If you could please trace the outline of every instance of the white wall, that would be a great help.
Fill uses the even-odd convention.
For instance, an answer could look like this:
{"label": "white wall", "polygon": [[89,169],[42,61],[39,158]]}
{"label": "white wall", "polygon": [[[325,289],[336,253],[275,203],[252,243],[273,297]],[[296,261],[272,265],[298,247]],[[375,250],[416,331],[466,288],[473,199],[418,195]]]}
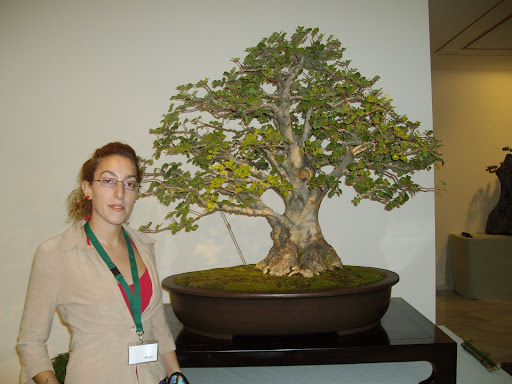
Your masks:
{"label": "white wall", "polygon": [[496,176],[485,171],[488,165],[498,165],[504,160],[506,153],[501,150],[504,146],[512,146],[512,111],[511,107],[512,71],[496,72],[446,71],[433,71],[432,76],[434,127],[436,137],[443,142],[442,150],[446,165],[435,170],[436,185],[443,180],[447,183],[447,190],[437,192],[435,201],[437,285],[437,289],[453,289],[450,261],[447,257],[447,241],[450,233],[484,233],[488,215],[499,199],[500,185]]}
{"label": "white wall", "polygon": [[[3,337],[0,347],[0,371],[3,383],[18,381],[19,367],[15,346],[34,249],[42,241],[66,229],[65,198],[75,186],[78,169],[94,149],[112,140],[121,140],[133,145],[142,156],[150,156],[153,138],[146,132],[157,125],[168,106],[168,100],[177,85],[206,77],[219,78],[223,71],[232,67],[230,58],[243,56],[243,50],[275,31],[293,31],[297,25],[317,27],[326,34],[333,34],[348,47],[347,56],[364,76],[382,76],[379,86],[393,98],[399,112],[422,122],[425,129],[432,128],[427,0],[321,0],[314,2],[302,0],[219,1],[63,1],[0,1],[0,73],[2,81],[0,92],[1,159],[4,171],[1,205],[0,255],[2,265],[0,327]],[[402,279],[393,291],[393,296],[402,296],[432,320],[435,312],[434,253],[434,194],[422,194],[397,211],[387,212],[377,203],[365,202],[355,209],[350,203],[351,193],[347,189],[342,199],[326,201],[321,212],[321,221],[327,240],[335,247],[346,264],[372,265],[395,270]],[[219,217],[210,217],[193,233],[157,235],[160,276],[197,269],[237,264],[239,260]],[[263,221],[236,217],[230,220],[248,262],[255,262],[263,258],[270,247],[269,229]],[[67,350],[69,339],[67,329],[57,320],[48,344],[51,355]],[[138,202],[132,223],[135,227],[153,219],[160,209],[153,201]],[[418,178],[424,185],[433,186],[433,173],[421,173]]]}

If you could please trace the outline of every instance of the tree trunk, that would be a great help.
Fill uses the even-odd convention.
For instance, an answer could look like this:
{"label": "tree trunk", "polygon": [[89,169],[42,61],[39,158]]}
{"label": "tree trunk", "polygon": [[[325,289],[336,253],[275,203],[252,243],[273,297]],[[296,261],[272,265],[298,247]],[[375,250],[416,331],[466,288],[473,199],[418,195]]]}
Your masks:
{"label": "tree trunk", "polygon": [[280,276],[300,273],[305,277],[311,277],[327,270],[344,267],[334,248],[326,242],[321,231],[318,219],[318,215],[321,199],[309,198],[305,204],[295,195],[292,199],[283,216],[285,220],[269,219],[269,222],[273,229],[271,235],[274,243],[267,257],[255,265],[265,273]]}

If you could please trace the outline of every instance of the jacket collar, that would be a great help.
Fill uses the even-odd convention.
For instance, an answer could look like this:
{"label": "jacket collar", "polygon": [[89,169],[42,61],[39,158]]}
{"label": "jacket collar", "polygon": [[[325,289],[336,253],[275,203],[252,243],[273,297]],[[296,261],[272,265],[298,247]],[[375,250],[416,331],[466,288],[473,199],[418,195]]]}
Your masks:
{"label": "jacket collar", "polygon": [[[62,235],[59,247],[61,251],[66,251],[70,250],[75,247],[82,250],[86,250],[89,249],[85,236],[83,234],[82,227],[85,225],[86,221],[84,220],[76,223],[66,231]],[[129,236],[137,246],[140,245],[147,245],[154,244],[155,240],[149,236],[141,232],[134,230],[123,223],[123,227],[127,232]]]}

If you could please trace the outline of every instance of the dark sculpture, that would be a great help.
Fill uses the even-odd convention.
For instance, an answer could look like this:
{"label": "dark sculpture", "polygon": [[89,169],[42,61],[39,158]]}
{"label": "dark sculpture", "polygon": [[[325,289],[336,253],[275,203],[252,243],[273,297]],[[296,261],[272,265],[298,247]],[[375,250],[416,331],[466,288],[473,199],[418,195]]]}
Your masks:
{"label": "dark sculpture", "polygon": [[[507,154],[504,161],[501,163],[500,167],[494,166],[487,167],[487,171],[491,173],[496,173],[501,185],[501,191],[500,198],[495,208],[489,213],[485,231],[487,234],[502,235],[508,235],[512,236],[512,154]],[[512,152],[512,148],[506,147],[502,150]]]}

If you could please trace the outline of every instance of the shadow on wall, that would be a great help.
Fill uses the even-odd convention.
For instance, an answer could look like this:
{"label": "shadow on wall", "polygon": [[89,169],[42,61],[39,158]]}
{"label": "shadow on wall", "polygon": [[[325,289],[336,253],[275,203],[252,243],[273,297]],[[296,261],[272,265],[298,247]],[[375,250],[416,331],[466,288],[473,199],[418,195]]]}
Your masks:
{"label": "shadow on wall", "polygon": [[481,188],[474,194],[470,203],[466,218],[465,231],[477,233],[485,233],[485,229],[489,213],[495,208],[500,196],[500,185],[498,179],[495,177],[493,181],[489,182],[485,188]]}

